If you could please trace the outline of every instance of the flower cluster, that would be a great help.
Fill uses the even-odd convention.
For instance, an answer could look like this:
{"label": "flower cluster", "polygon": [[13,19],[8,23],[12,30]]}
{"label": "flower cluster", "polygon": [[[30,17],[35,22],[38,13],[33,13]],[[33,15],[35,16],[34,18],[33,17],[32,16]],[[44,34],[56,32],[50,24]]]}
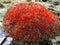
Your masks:
{"label": "flower cluster", "polygon": [[57,28],[58,25],[57,25],[59,21],[53,13],[48,10],[40,4],[32,2],[27,2],[29,3],[21,3],[15,4],[9,8],[8,9],[3,18],[3,26],[6,31],[7,35],[12,37],[17,40],[24,41],[32,42],[36,41],[40,41],[38,42],[45,40],[47,40],[51,38],[58,33]]}

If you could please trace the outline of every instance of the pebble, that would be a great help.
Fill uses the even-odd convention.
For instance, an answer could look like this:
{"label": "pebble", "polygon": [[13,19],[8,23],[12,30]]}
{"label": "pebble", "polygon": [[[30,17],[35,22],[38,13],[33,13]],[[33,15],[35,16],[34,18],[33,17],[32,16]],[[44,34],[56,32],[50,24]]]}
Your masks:
{"label": "pebble", "polygon": [[11,45],[13,41],[13,38],[11,37],[6,37],[5,32],[2,31],[2,29],[0,29],[0,45]]}

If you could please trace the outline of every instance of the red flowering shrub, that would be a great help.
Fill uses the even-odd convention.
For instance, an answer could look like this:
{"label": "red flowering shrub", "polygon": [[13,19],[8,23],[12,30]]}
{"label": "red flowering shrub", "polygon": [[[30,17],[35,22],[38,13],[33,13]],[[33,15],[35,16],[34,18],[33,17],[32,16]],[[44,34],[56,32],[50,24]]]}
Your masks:
{"label": "red flowering shrub", "polygon": [[45,40],[47,40],[51,38],[55,35],[56,35],[58,31],[57,30],[57,25],[59,21],[54,14],[49,11],[50,10],[44,9],[46,8],[41,5],[41,4],[30,2],[28,3],[19,3],[14,5],[9,8],[3,18],[3,26],[6,31],[6,32],[8,35],[9,36],[13,37],[15,39],[19,39],[21,41],[26,41],[31,42],[40,41],[38,42]]}

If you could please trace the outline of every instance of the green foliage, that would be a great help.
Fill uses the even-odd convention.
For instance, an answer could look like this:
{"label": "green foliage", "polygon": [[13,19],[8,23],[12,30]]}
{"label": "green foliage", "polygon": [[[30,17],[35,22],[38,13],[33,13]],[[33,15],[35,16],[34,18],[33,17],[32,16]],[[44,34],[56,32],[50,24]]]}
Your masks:
{"label": "green foliage", "polygon": [[5,13],[0,12],[0,18],[2,18],[4,14]]}

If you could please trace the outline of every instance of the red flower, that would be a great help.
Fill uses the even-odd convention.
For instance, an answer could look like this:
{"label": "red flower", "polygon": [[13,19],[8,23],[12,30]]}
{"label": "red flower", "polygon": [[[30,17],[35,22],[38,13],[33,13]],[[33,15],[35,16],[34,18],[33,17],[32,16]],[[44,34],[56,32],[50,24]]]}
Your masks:
{"label": "red flower", "polygon": [[[59,21],[53,13],[46,9],[40,4],[32,2],[28,2],[30,3],[19,3],[14,5],[9,8],[3,18],[3,24],[4,28],[7,32],[9,35],[10,36],[14,38],[15,39],[20,39],[18,40],[23,41],[21,40],[31,42],[32,41],[33,42],[38,40],[39,41],[45,40],[46,39],[50,39],[51,37],[52,35],[52,37],[57,34],[58,30],[57,32],[57,28],[56,28]],[[12,35],[13,33],[14,35],[15,36]],[[10,35],[10,33],[11,33],[11,34]]]}

